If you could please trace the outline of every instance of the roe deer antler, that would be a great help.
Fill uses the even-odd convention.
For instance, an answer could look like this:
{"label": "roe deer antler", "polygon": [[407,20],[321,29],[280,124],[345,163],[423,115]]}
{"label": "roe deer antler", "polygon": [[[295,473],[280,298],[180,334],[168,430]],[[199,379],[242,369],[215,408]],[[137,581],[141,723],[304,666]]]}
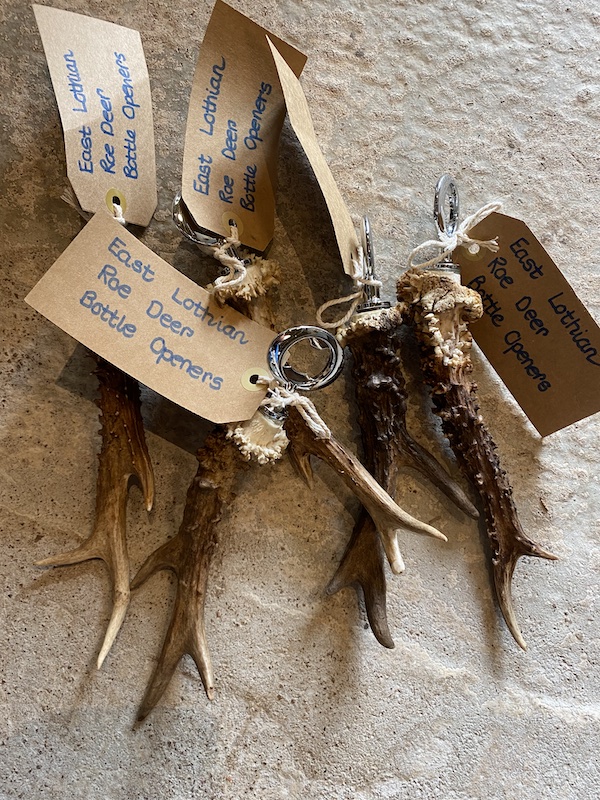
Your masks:
{"label": "roe deer antler", "polygon": [[140,409],[140,396],[138,382],[96,355],[92,354],[97,363],[96,373],[99,379],[100,395],[97,404],[100,410],[101,432],[102,441],[97,480],[95,522],[92,534],[82,545],[72,551],[38,561],[38,566],[61,566],[77,564],[94,558],[105,561],[112,580],[113,609],[97,662],[100,668],[116,637],[124,619],[129,602],[129,565],[126,541],[126,514],[128,490],[132,478],[138,482],[142,490],[147,510],[151,511],[154,495],[154,479],[145,439]]}
{"label": "roe deer antler", "polygon": [[496,446],[479,412],[475,383],[471,380],[472,366],[470,355],[472,340],[468,324],[482,316],[481,298],[478,293],[460,284],[459,278],[443,268],[428,270],[411,269],[398,280],[398,299],[406,304],[421,350],[422,365],[426,381],[432,388],[434,410],[441,417],[443,429],[462,469],[477,491],[484,510],[492,553],[492,568],[498,603],[508,627],[519,646],[527,649],[516,618],[512,599],[511,582],[517,561],[523,554],[552,560],[557,558],[525,536],[518,517],[509,481],[499,462]]}
{"label": "roe deer antler", "polygon": [[133,580],[131,588],[135,589],[158,570],[170,569],[175,573],[177,580],[177,593],[169,627],[164,640],[161,652],[138,713],[138,720],[144,719],[160,699],[183,655],[188,654],[194,659],[209,699],[213,699],[214,691],[213,672],[205,632],[204,609],[210,563],[217,544],[217,524],[221,518],[223,506],[231,499],[233,485],[238,471],[245,463],[237,448],[228,440],[226,427],[218,426],[207,438],[203,446],[197,451],[198,470],[188,489],[183,518],[178,533],[149,556]]}
{"label": "roe deer antler", "polygon": [[[209,699],[214,697],[214,679],[204,623],[204,608],[211,559],[218,544],[218,526],[224,504],[230,499],[237,474],[246,463],[238,448],[231,439],[226,426],[217,426],[197,452],[198,469],[188,489],[182,522],[176,536],[164,544],[148,557],[133,580],[130,588],[135,589],[159,570],[171,569],[177,577],[176,597],[171,619],[158,660],[138,712],[138,721],[143,720],[160,700],[181,658],[187,653],[194,659]],[[229,303],[240,312],[267,326],[272,326],[269,304],[265,297],[268,290],[279,282],[279,268],[276,262],[250,256],[244,263],[244,282],[227,288]]]}
{"label": "roe deer antler", "polygon": [[[95,522],[92,534],[82,545],[72,551],[36,562],[38,566],[63,566],[76,564],[92,559],[100,559],[106,563],[112,581],[113,609],[96,665],[101,667],[122,625],[129,602],[129,565],[126,541],[126,515],[128,488],[132,477],[141,485],[147,511],[152,509],[154,497],[154,478],[145,438],[141,414],[139,386],[137,381],[89,350],[88,355],[95,359],[97,365],[95,373],[99,377],[100,393],[97,403],[100,410],[101,433],[101,447],[97,480]],[[93,215],[83,210],[73,190],[70,186],[60,198],[75,210],[86,222]],[[115,217],[124,222],[120,205],[113,203]]]}
{"label": "roe deer antler", "polygon": [[[364,454],[365,465],[379,483],[394,497],[402,467],[412,467],[428,479],[469,516],[477,518],[478,512],[460,487],[447,473],[433,456],[411,437],[406,424],[406,388],[399,355],[402,315],[401,307],[357,313],[337,334],[348,346],[352,355],[354,382]],[[351,585],[363,594],[369,624],[378,641],[385,647],[394,648],[387,619],[384,555],[372,521],[367,512],[362,510],[339,566],[327,589],[329,595]]]}

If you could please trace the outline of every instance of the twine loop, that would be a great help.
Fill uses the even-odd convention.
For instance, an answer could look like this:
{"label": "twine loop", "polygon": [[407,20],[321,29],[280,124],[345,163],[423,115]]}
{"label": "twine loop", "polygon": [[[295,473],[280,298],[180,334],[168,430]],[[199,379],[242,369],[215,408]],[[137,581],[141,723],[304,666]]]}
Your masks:
{"label": "twine loop", "polygon": [[[455,249],[460,246],[467,246],[470,252],[476,254],[482,246],[494,253],[498,252],[499,248],[497,237],[489,240],[480,240],[470,237],[469,232],[492,213],[500,211],[503,203],[497,202],[492,202],[483,206],[477,211],[464,219],[455,232],[449,234],[444,230],[438,230],[438,240],[427,240],[413,249],[408,258],[408,268],[414,267],[420,269],[433,266],[443,261],[452,254]],[[429,260],[419,263],[415,263],[414,258],[424,251],[434,247],[440,250],[439,254]]]}
{"label": "twine loop", "polygon": [[118,203],[113,202],[112,205],[113,211],[113,215],[117,222],[124,226],[127,224],[125,219],[123,215],[123,211],[122,206]]}
{"label": "twine loop", "polygon": [[[322,304],[316,312],[316,318],[319,325],[326,329],[331,329],[340,327],[346,324],[354,314],[363,297],[364,292],[363,287],[368,286],[382,287],[382,282],[375,278],[366,278],[361,275],[362,271],[363,257],[363,247],[358,247],[356,259],[353,257],[352,261],[354,270],[353,279],[356,289],[353,293],[330,300]],[[349,309],[341,318],[330,322],[325,322],[321,316],[327,309],[350,302],[351,302]]]}
{"label": "twine loop", "polygon": [[238,237],[238,230],[236,224],[231,224],[230,229],[230,236],[225,238],[222,243],[213,249],[213,257],[221,263],[229,272],[216,278],[213,285],[213,293],[218,293],[220,289],[227,286],[228,288],[242,284],[246,278],[246,267],[244,263],[238,256],[231,252],[232,248],[239,247],[241,243]]}
{"label": "twine loop", "polygon": [[271,379],[267,377],[258,377],[257,384],[268,386],[269,392],[260,405],[284,410],[291,406],[295,406],[315,436],[320,439],[331,439],[331,431],[320,416],[311,400],[295,391],[288,389],[275,379]]}

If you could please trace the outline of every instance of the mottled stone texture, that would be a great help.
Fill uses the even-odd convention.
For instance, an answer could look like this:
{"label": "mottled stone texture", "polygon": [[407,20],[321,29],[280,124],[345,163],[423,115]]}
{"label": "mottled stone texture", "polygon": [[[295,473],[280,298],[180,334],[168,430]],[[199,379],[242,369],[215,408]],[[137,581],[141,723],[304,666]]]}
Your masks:
{"label": "mottled stone texture", "polygon": [[[475,364],[482,406],[513,482],[524,529],[562,558],[558,563],[520,562],[513,590],[528,652],[518,650],[494,606],[479,527],[410,474],[402,483],[400,498],[409,511],[446,531],[449,543],[403,536],[407,573],[389,580],[389,611],[396,650],[386,651],[376,643],[350,589],[328,599],[323,592],[349,537],[358,506],[337,478],[320,465],[311,491],[295,477],[288,462],[248,471],[222,525],[206,613],[216,678],[216,700],[208,703],[192,661],[186,658],[161,703],[145,723],[134,728],[135,712],[155,663],[174,593],[168,574],[159,574],[133,595],[129,615],[101,672],[93,666],[110,611],[110,587],[101,561],[52,571],[35,568],[33,561],[76,545],[89,535],[93,518],[98,428],[91,364],[80,347],[23,303],[24,295],[78,232],[81,220],[60,201],[65,171],[59,119],[32,11],[24,0],[2,0],[2,237],[1,572],[0,797],[54,800],[304,799],[581,800],[599,796],[597,748],[600,734],[598,437],[600,417],[586,420],[541,441],[482,357]],[[600,318],[599,211],[600,14],[592,1],[496,0],[235,0],[235,5],[309,55],[303,81],[321,144],[353,216],[370,213],[387,297],[412,245],[431,236],[432,188],[440,172],[451,171],[459,181],[466,212],[499,197],[508,213],[525,218],[596,317]],[[140,29],[153,87],[160,205],[143,241],[198,282],[215,274],[169,224],[169,205],[179,180],[186,108],[193,67],[210,9],[209,2],[56,0],[58,5]],[[312,320],[316,305],[345,289],[323,203],[299,146],[287,128],[283,140],[274,255],[282,264],[285,281],[276,306],[280,326]],[[147,517],[139,490],[133,489],[129,509],[129,546],[133,569],[178,527],[188,482],[196,471],[192,452],[210,427],[147,392],[145,410],[157,486],[156,510]],[[317,404],[343,441],[355,448],[358,434],[348,379],[322,392]],[[412,376],[412,429],[457,471],[416,376]]]}

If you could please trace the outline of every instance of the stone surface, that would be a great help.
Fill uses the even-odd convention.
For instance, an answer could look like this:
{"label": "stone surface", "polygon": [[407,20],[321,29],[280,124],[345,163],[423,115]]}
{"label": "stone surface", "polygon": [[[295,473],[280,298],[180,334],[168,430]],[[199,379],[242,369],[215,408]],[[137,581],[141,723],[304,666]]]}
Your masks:
{"label": "stone surface", "polygon": [[[98,424],[90,366],[80,347],[23,303],[23,297],[80,229],[80,220],[59,198],[66,183],[61,129],[39,37],[29,4],[2,0],[2,240],[1,569],[0,798],[109,800],[281,798],[475,800],[580,800],[598,797],[599,683],[598,415],[541,441],[482,357],[475,363],[483,407],[512,483],[526,532],[560,556],[558,563],[521,561],[515,579],[515,601],[529,652],[516,648],[495,608],[479,527],[410,475],[401,488],[400,499],[414,514],[445,529],[448,545],[414,536],[402,539],[407,572],[389,581],[389,613],[397,648],[387,652],[376,643],[350,590],[329,598],[323,594],[351,531],[358,505],[335,476],[319,465],[312,491],[296,478],[288,461],[248,472],[221,526],[219,549],[212,570],[207,623],[217,682],[216,700],[209,704],[191,659],[182,662],[163,700],[146,722],[134,727],[135,713],[157,655],[173,598],[173,580],[161,573],[134,594],[127,620],[101,672],[94,663],[110,610],[110,586],[101,561],[52,571],[35,568],[33,561],[72,546],[88,536],[93,516]],[[338,5],[324,0],[237,0],[235,6],[309,54],[303,80],[322,147],[354,218],[370,213],[387,297],[411,247],[432,235],[430,208],[437,175],[450,170],[459,182],[465,212],[498,198],[536,232],[596,319],[600,319],[600,248],[597,235],[600,177],[597,133],[600,120],[600,16],[593,3],[502,0],[343,0]],[[178,184],[189,85],[211,3],[57,0],[57,5],[140,29],[153,87],[160,205],[143,241],[198,282],[207,282],[211,268],[171,227],[168,210]],[[283,137],[274,255],[282,264],[285,280],[276,305],[279,325],[313,321],[315,306],[346,289],[321,197],[298,145],[287,127]],[[177,528],[195,461],[192,453],[210,427],[147,392],[145,410],[157,483],[156,510],[147,517],[138,490],[131,492],[128,520],[132,570]],[[356,448],[358,433],[348,380],[341,380],[318,397],[318,406],[343,441]],[[412,429],[456,470],[416,377],[413,383]]]}

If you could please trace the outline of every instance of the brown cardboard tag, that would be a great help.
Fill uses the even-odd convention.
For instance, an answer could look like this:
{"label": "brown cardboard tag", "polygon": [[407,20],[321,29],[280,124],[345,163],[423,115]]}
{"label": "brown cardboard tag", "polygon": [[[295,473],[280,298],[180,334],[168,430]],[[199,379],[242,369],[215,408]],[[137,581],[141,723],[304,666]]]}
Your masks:
{"label": "brown cardboard tag", "polygon": [[537,239],[522,221],[499,213],[493,213],[470,232],[471,237],[484,241],[498,236],[499,252],[495,254],[483,248],[474,256],[463,247],[456,249],[453,258],[461,267],[462,283],[480,293],[484,309],[483,318],[472,325],[473,336],[489,360],[530,420],[542,436],[552,433],[600,410],[600,329],[575,294],[565,278]]}
{"label": "brown cardboard tag", "polygon": [[270,42],[273,55],[284,95],[290,122],[308,158],[325,199],[330,213],[345,273],[354,277],[355,271],[353,264],[353,259],[359,244],[352,219],[329,167],[318,144],[306,98],[299,80],[275,46]]}
{"label": "brown cardboard tag", "polygon": [[219,306],[209,294],[156,255],[106,213],[97,213],[27,296],[26,302],[87,347],[162,395],[197,414],[218,423],[246,420],[252,416],[265,394],[264,388],[255,386],[248,380],[252,374],[268,375],[266,352],[275,334],[226,306]]}
{"label": "brown cardboard tag", "polygon": [[[273,237],[278,144],[285,113],[285,104],[265,30],[221,1],[217,0],[202,43],[194,78],[189,108],[183,161],[182,196],[192,216],[200,227],[225,236],[230,236],[230,219],[236,222],[241,243],[263,252]],[[304,55],[276,37],[270,37],[295,74],[300,74],[307,59]]]}
{"label": "brown cardboard tag", "polygon": [[113,196],[117,198],[127,223],[145,226],[149,223],[157,202],[153,122],[149,79],[139,32],[90,17],[45,6],[33,5],[43,44],[63,126],[68,176],[83,210],[95,212],[105,207],[112,213]]}

